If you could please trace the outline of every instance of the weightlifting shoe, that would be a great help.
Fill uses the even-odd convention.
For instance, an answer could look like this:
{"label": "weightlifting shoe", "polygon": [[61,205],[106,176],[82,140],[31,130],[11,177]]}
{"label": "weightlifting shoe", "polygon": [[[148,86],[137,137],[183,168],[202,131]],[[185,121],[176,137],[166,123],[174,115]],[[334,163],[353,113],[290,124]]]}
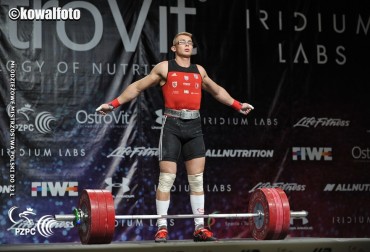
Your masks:
{"label": "weightlifting shoe", "polygon": [[163,227],[159,229],[155,235],[155,242],[158,243],[165,242],[163,243],[167,242],[168,234],[167,228],[165,227]]}
{"label": "weightlifting shoe", "polygon": [[195,230],[193,234],[193,238],[195,242],[210,241],[216,241],[219,240],[215,237],[214,237],[212,232],[207,229],[203,228],[198,228],[200,229]]}

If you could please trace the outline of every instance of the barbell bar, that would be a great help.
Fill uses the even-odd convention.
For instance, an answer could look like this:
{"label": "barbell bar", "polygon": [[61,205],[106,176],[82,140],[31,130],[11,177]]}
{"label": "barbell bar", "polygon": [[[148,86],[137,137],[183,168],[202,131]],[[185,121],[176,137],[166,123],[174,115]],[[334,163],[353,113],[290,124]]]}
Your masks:
{"label": "barbell bar", "polygon": [[[209,214],[203,214],[205,215],[197,214],[190,214],[168,215],[116,215],[115,218],[117,220],[148,219],[157,219],[161,218],[172,219],[178,219],[201,218],[251,218],[256,217],[261,218],[264,214],[260,211],[257,213],[243,213]],[[76,218],[74,214],[66,214],[64,215],[54,215],[54,219],[58,221],[75,221]],[[291,217],[305,217],[308,215],[308,211],[301,210],[303,211],[291,211],[290,214]],[[87,217],[86,213],[84,217]]]}
{"label": "barbell bar", "polygon": [[301,211],[290,211],[290,207],[288,199],[284,191],[280,188],[261,188],[254,191],[251,196],[248,207],[248,213],[203,214],[205,215],[193,214],[163,215],[115,215],[113,196],[110,191],[84,189],[79,200],[79,207],[73,210],[74,214],[64,214],[54,215],[55,221],[73,221],[76,227],[78,225],[80,239],[83,244],[106,244],[111,243],[114,234],[115,226],[115,220],[142,219],[157,219],[162,218],[173,219],[196,218],[249,218],[249,225],[253,238],[257,240],[269,240],[284,239],[287,235],[289,231],[291,217],[296,218],[308,216],[308,212],[303,210]]}

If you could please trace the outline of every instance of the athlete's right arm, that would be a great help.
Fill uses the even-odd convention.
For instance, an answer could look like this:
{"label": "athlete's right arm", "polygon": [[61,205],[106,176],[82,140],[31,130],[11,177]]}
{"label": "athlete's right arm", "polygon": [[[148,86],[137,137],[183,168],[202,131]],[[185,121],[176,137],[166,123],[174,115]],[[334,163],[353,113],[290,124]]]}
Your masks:
{"label": "athlete's right arm", "polygon": [[164,61],[157,64],[148,75],[141,79],[134,82],[127,87],[117,98],[112,101],[108,103],[102,104],[96,109],[99,113],[104,114],[111,111],[115,108],[134,99],[144,90],[148,88],[156,85],[165,80],[167,74],[166,72],[168,68],[168,61]]}

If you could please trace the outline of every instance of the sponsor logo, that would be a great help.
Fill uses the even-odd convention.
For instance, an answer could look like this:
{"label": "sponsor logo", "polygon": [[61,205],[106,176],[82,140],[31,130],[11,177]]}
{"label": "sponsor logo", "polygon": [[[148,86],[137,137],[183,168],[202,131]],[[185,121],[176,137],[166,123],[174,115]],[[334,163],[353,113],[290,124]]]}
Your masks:
{"label": "sponsor logo", "polygon": [[76,114],[76,120],[80,127],[93,127],[115,123],[114,127],[125,126],[129,125],[129,115],[128,113],[123,111],[119,111],[119,113],[110,113],[104,116],[97,113],[88,113],[84,110],[79,110]]}
{"label": "sponsor logo", "polygon": [[291,227],[288,229],[293,230],[313,230],[313,227],[309,225],[309,221],[307,217],[291,217],[290,222]]}
{"label": "sponsor logo", "polygon": [[370,149],[368,148],[362,148],[358,146],[354,146],[351,151],[352,156],[356,161],[369,162],[370,162]]}
{"label": "sponsor logo", "polygon": [[304,160],[314,161],[318,161],[322,160],[327,161],[332,161],[332,148],[330,147],[293,147],[292,150],[292,157],[294,161],[301,160],[306,161]]}
{"label": "sponsor logo", "polygon": [[[231,192],[232,190],[232,188],[230,184],[205,184],[204,187],[204,191],[207,192]],[[180,185],[172,185],[171,190],[171,192],[190,192],[190,187],[188,184],[184,185],[178,184]],[[158,190],[157,189],[157,185],[154,185],[154,191]]]}
{"label": "sponsor logo", "polygon": [[305,191],[306,187],[306,185],[299,184],[295,183],[290,183],[278,182],[274,183],[266,182],[259,182],[257,185],[252,188],[249,192],[250,193],[254,192],[256,189],[265,188],[278,188],[278,187],[284,190],[285,191]]}
{"label": "sponsor logo", "polygon": [[[215,149],[209,149],[205,151],[207,157],[230,157],[253,158],[273,158],[274,150],[249,150],[231,149],[227,150]],[[118,147],[106,157],[119,157],[124,158],[126,157],[131,158],[135,156],[150,157],[157,157],[159,153],[159,148],[141,147],[134,147],[128,146],[130,147]]]}
{"label": "sponsor logo", "polygon": [[155,129],[161,129],[162,125],[164,120],[163,109],[159,109],[155,111],[156,116],[157,116],[155,121],[156,123],[156,125],[154,125],[150,128]]}
{"label": "sponsor logo", "polygon": [[276,118],[252,118],[252,119],[245,117],[211,117],[204,116],[202,119],[203,125],[208,126],[261,126],[266,126],[270,127],[274,126],[278,126],[278,119]]}
{"label": "sponsor logo", "polygon": [[177,81],[173,81],[172,83],[172,87],[175,88],[177,87]]}
{"label": "sponsor logo", "polygon": [[349,120],[345,120],[333,118],[327,118],[303,117],[297,123],[292,126],[295,127],[304,127],[308,128],[313,127],[313,128],[322,127],[347,127],[350,125],[350,121]]}
{"label": "sponsor logo", "polygon": [[352,216],[333,216],[332,219],[332,223],[335,224],[352,224],[350,225],[357,224],[370,224],[370,216],[360,216],[354,215]]}
{"label": "sponsor logo", "polygon": [[139,156],[147,157],[151,157],[158,156],[159,152],[159,148],[141,147],[133,147],[135,148],[129,147],[118,147],[111,153],[107,156],[108,158],[111,157],[120,157],[124,158],[127,157],[131,158],[136,155]]}
{"label": "sponsor logo", "polygon": [[121,183],[116,183],[112,181],[114,180],[110,177],[111,178],[106,178],[105,181],[104,181],[107,186],[104,188],[115,194],[115,198],[135,198],[135,195],[131,195],[127,194],[127,195],[124,193],[130,192],[131,189],[130,189],[129,185],[131,181],[131,179],[123,177],[122,178]]}
{"label": "sponsor logo", "polygon": [[[52,125],[57,119],[48,111],[43,111],[37,114],[30,104],[25,104],[24,106],[16,110],[17,114],[17,119],[16,117],[17,122],[16,127],[17,131],[22,132],[32,132],[36,130],[42,134],[47,134],[53,132]],[[7,105],[7,112],[10,117],[10,112],[11,105]]]}
{"label": "sponsor logo", "polygon": [[[78,10],[82,8],[86,11],[94,16],[94,22],[92,22],[92,29],[95,33],[94,37],[89,41],[75,41],[67,36],[65,36],[66,32],[66,28],[58,29],[55,34],[61,43],[68,48],[74,51],[88,51],[96,47],[99,43],[103,35],[107,32],[103,24],[104,16],[106,11],[98,8],[93,4],[83,1],[70,1],[61,8],[58,6],[42,9],[39,6],[41,1],[26,1],[34,4],[21,3],[28,9],[25,9],[27,19],[33,20],[33,14],[36,19],[36,8],[37,10],[37,17],[42,17],[47,20],[52,17],[51,13],[59,11],[61,16],[68,14],[68,18],[72,18],[69,15],[73,14],[74,21],[78,19],[77,14]],[[133,52],[138,48],[139,40],[145,21],[150,17],[149,12],[152,8],[152,1],[143,1],[138,14],[138,19],[141,22],[136,22],[129,27],[122,13],[116,10],[120,8],[117,1],[107,1],[111,12],[115,27],[121,31],[119,35],[124,48],[125,52]],[[182,30],[187,27],[186,23],[187,17],[195,17],[197,14],[197,8],[190,6],[186,6],[185,1],[175,1],[171,6],[161,5],[161,11],[159,14],[159,20],[157,28],[160,33],[158,47],[160,53],[168,53],[168,41],[167,36],[173,36],[167,30],[168,25],[173,22],[174,17],[180,25],[179,29]],[[31,29],[29,39],[24,41],[18,39],[10,40],[11,45],[19,49],[28,49],[35,50],[43,48],[44,44],[42,43],[44,34],[41,28],[42,23],[38,23],[34,25],[41,29]],[[19,18],[18,13],[21,9],[11,10],[18,5],[16,1],[9,1],[1,5],[8,5],[10,10],[7,14],[13,19]],[[16,36],[19,31],[15,25],[15,29],[9,29],[10,37]],[[136,31],[132,36],[128,33],[131,29]],[[193,54],[197,54],[197,48],[194,47]],[[57,1],[52,3],[57,6],[60,1]],[[167,15],[171,12],[171,18]],[[22,42],[21,48],[19,43]]]}
{"label": "sponsor logo", "polygon": [[324,189],[323,191],[334,192],[332,191],[347,192],[370,192],[370,184],[327,184]]}
{"label": "sponsor logo", "polygon": [[[86,153],[85,149],[74,149],[76,148],[71,149],[67,148],[65,149],[61,149],[41,148],[37,148],[33,149],[29,148],[20,148],[18,151],[18,155],[21,157],[53,157],[51,156],[58,157],[76,157],[80,156],[82,157],[86,155]],[[0,149],[0,156],[3,156],[7,154],[9,155],[9,151],[5,152],[4,149]]]}
{"label": "sponsor logo", "polygon": [[66,193],[68,193],[68,196],[78,196],[78,182],[32,182],[32,186],[31,195],[32,197],[43,196],[41,197],[52,196],[65,196]]}
{"label": "sponsor logo", "polygon": [[[149,227],[147,226],[153,227],[158,226],[157,224],[157,220],[149,219],[144,220],[142,219],[131,219],[129,220],[116,220],[115,223],[115,227],[144,227],[142,226]],[[173,226],[175,225],[175,219],[167,219],[168,221],[167,225],[172,227]]]}
{"label": "sponsor logo", "polygon": [[274,154],[274,150],[256,150],[250,149],[252,150],[234,149],[208,149],[206,152],[206,156],[209,157],[239,157],[248,158],[253,157],[260,158],[272,158]]}
{"label": "sponsor logo", "polygon": [[74,223],[67,221],[61,222],[54,220],[53,216],[49,215],[42,216],[39,220],[35,220],[36,214],[32,208],[27,208],[25,211],[21,212],[18,211],[18,207],[14,206],[9,209],[8,213],[8,217],[12,224],[7,230],[14,233],[14,235],[19,236],[31,235],[33,236],[38,233],[44,237],[49,237],[54,234],[53,229],[56,228],[72,228]]}

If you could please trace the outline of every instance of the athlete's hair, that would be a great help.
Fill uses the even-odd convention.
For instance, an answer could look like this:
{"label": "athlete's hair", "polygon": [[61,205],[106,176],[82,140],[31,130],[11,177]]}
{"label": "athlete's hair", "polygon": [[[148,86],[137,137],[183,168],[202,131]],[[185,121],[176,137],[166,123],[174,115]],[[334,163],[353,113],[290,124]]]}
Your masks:
{"label": "athlete's hair", "polygon": [[190,36],[188,37],[192,38],[192,34],[187,32],[181,32],[177,34],[176,34],[173,40],[173,45],[174,45],[178,42],[176,40],[178,36],[183,35]]}

